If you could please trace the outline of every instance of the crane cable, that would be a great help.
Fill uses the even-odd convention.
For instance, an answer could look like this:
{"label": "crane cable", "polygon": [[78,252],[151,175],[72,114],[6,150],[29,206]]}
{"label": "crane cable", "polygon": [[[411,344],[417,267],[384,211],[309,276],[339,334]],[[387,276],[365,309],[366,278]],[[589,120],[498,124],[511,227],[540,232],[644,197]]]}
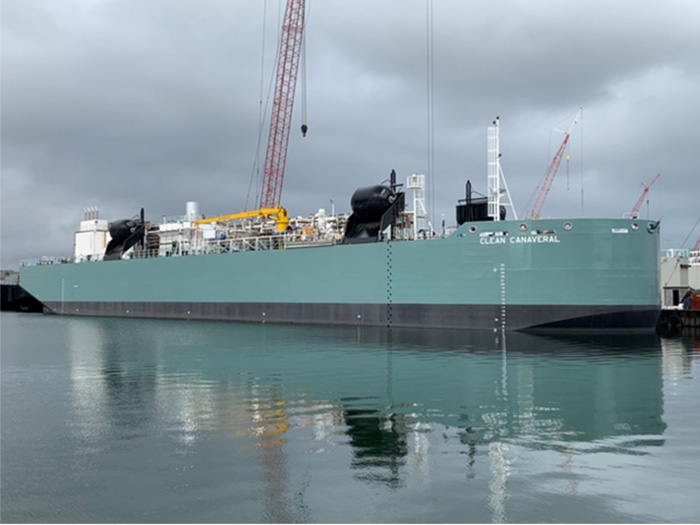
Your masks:
{"label": "crane cable", "polygon": [[305,137],[308,130],[307,119],[307,76],[306,53],[306,27],[309,19],[310,9],[310,2],[307,0],[304,26],[302,34],[301,55],[301,88],[302,122],[301,127],[302,137]]}
{"label": "crane cable", "polygon": [[259,97],[258,132],[258,138],[253,168],[246,197],[245,209],[248,209],[249,200],[252,187],[252,182],[254,178],[258,181],[258,186],[260,179],[260,159],[261,141],[263,132],[264,124],[263,90],[264,86],[264,68],[265,54],[266,32],[267,0],[264,0],[263,5],[262,38],[261,36],[261,61],[260,74]]}
{"label": "crane cable", "polygon": [[[263,108],[263,104],[264,71],[265,53],[266,29],[267,7],[267,0],[264,0],[263,11],[262,40],[261,67],[259,101],[259,120],[258,135],[256,151],[249,181],[248,191],[246,195],[245,210],[249,209],[250,197],[254,180],[256,182],[255,195],[259,194],[262,178],[260,175],[260,157],[262,140],[265,124],[265,115],[267,115],[270,101],[272,94],[272,88],[274,84],[276,66],[279,59],[279,42],[282,36],[278,33],[275,57],[268,87],[268,91]],[[279,27],[281,12],[281,0],[278,3],[278,25]]]}
{"label": "crane cable", "polygon": [[695,230],[695,229],[700,223],[700,217],[698,217],[698,218],[694,225],[684,240],[681,244],[681,249],[683,248]]}
{"label": "crane cable", "polygon": [[[584,200],[583,186],[583,107],[580,107],[574,117],[574,123],[580,122],[580,156],[579,158],[581,174],[581,211],[583,214],[583,198]],[[547,180],[549,169],[547,167],[542,178],[529,197],[522,211],[523,214],[526,214],[531,202],[540,194]],[[567,192],[569,189],[569,169],[571,146],[571,142],[567,142],[566,148],[567,178]],[[547,158],[552,159],[551,153],[553,138],[553,131],[562,132],[556,128],[550,128]],[[551,168],[551,159],[548,165]],[[566,141],[567,133],[564,133]],[[571,136],[572,132],[567,135]]]}
{"label": "crane cable", "polygon": [[[521,211],[521,215],[525,216],[530,208],[530,205],[539,193],[543,185],[546,178],[547,172],[546,168],[538,184],[533,190]],[[547,153],[547,163],[550,163],[552,158],[551,151],[552,150],[553,134],[554,128],[552,128],[549,133],[549,137]]]}
{"label": "crane cable", "polygon": [[566,188],[568,192],[570,188],[569,180],[570,156],[571,147],[570,149],[570,143],[568,143],[567,146],[567,153],[565,158],[566,160]]}
{"label": "crane cable", "polygon": [[426,0],[426,70],[427,118],[427,174],[429,182],[429,188],[430,216],[430,223],[434,225],[435,195],[435,190],[436,186],[434,168],[434,51],[433,22],[433,0]]}
{"label": "crane cable", "polygon": [[584,208],[584,156],[583,152],[584,138],[584,134],[583,107],[581,107],[580,121],[579,130],[579,139],[580,151],[579,164],[580,168],[581,190],[581,213],[583,216]]}

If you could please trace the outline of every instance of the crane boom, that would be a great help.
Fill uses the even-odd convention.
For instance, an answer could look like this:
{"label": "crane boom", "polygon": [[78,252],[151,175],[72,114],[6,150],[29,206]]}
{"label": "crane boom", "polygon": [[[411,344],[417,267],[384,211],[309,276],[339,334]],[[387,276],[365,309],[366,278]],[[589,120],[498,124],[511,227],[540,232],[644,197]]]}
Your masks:
{"label": "crane boom", "polygon": [[264,209],[276,208],[280,204],[295,94],[296,83],[299,66],[305,21],[305,0],[288,0],[285,11],[281,33],[274,98],[264,167],[264,171],[260,197],[259,208]]}
{"label": "crane boom", "polygon": [[277,232],[284,233],[287,229],[289,222],[287,210],[281,207],[275,207],[277,208],[253,210],[229,215],[197,220],[193,222],[193,226],[199,226],[205,224],[222,223],[246,219],[274,219],[277,224]]}
{"label": "crane boom", "polygon": [[529,216],[530,219],[539,219],[544,202],[548,194],[561,163],[565,150],[570,138],[571,132],[575,124],[577,123],[581,110],[579,109],[569,127],[565,133],[565,137],[550,166],[535,204]]}
{"label": "crane boom", "polygon": [[698,240],[696,242],[692,251],[700,251],[700,237],[698,237]]}
{"label": "crane boom", "polygon": [[643,188],[644,188],[642,193],[640,197],[632,210],[630,214],[630,218],[634,219],[638,219],[639,212],[646,196],[651,188],[656,182],[660,178],[660,174],[657,174],[654,178],[649,185],[645,185],[642,183]]}

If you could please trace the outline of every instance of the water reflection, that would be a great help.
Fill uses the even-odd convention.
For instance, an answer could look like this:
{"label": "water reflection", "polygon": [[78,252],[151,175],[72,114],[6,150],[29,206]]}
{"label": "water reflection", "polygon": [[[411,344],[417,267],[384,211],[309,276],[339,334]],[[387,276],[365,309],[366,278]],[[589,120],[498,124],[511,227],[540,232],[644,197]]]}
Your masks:
{"label": "water reflection", "polygon": [[335,466],[349,449],[347,465],[362,484],[397,490],[434,478],[440,454],[448,455],[464,480],[485,481],[491,522],[507,522],[508,485],[522,454],[529,450],[546,451],[550,469],[558,472],[568,494],[576,494],[585,475],[580,457],[603,452],[646,454],[650,447],[663,446],[663,370],[687,374],[686,349],[664,344],[655,336],[552,336],[434,331],[268,326],[234,324],[78,319],[69,323],[73,421],[85,452],[108,442],[160,435],[179,454],[193,454],[214,441],[222,445],[221,465],[234,470],[234,450],[245,450],[256,457],[258,475],[265,494],[265,520],[275,522],[306,521],[306,482],[296,473],[317,454],[330,458]]}
{"label": "water reflection", "polygon": [[689,379],[693,377],[693,366],[697,360],[693,361],[693,356],[700,356],[700,337],[696,339],[677,337],[675,338],[662,338],[661,343],[663,359],[663,371],[666,378],[672,381],[676,381],[685,379]]}
{"label": "water reflection", "polygon": [[378,410],[360,410],[347,408],[343,411],[347,434],[353,449],[353,455],[352,468],[362,470],[360,478],[368,481],[384,483],[393,488],[398,487],[400,483],[400,469],[405,463],[405,459],[408,454],[408,437],[410,430],[406,416],[401,414],[389,414],[385,416]]}

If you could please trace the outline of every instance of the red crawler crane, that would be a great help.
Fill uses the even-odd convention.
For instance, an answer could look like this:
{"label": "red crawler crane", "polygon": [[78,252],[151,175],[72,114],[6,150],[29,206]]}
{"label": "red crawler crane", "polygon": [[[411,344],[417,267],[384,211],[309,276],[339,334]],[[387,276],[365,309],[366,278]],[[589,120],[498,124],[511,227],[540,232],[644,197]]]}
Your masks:
{"label": "red crawler crane", "polygon": [[[265,161],[259,208],[266,209],[278,207],[280,203],[295,94],[295,90],[305,23],[305,0],[288,0],[282,26],[274,98]],[[306,126],[302,125],[302,133],[306,134]]]}
{"label": "red crawler crane", "polygon": [[550,166],[535,204],[529,216],[530,219],[539,219],[544,202],[547,196],[560,165],[574,125],[576,124],[581,113],[580,109],[575,116],[573,121],[565,133],[565,137]]}
{"label": "red crawler crane", "polygon": [[643,188],[644,188],[642,193],[639,199],[630,213],[630,219],[637,219],[639,215],[639,212],[646,196],[651,188],[656,182],[660,178],[660,174],[657,174],[648,186],[642,183]]}

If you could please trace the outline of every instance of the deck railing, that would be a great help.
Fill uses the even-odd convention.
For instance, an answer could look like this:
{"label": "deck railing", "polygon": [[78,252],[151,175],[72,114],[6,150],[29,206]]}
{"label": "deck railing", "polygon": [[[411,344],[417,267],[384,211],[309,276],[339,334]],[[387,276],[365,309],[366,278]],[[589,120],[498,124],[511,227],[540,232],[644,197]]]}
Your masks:
{"label": "deck railing", "polygon": [[[159,249],[132,249],[121,258],[126,260],[219,254],[254,251],[266,251],[293,248],[305,248],[336,245],[338,241],[335,237],[318,239],[314,238],[304,238],[296,232],[288,234],[238,237],[227,239],[215,239],[200,241],[196,243],[181,242],[171,251],[163,251]],[[88,263],[101,262],[102,259],[85,259],[77,260],[73,257],[42,257],[22,260],[19,266],[35,266],[76,263]]]}
{"label": "deck railing", "polygon": [[66,257],[46,256],[42,256],[44,257],[25,259],[20,261],[20,266],[39,266],[59,264],[66,264],[75,262],[73,257]]}

